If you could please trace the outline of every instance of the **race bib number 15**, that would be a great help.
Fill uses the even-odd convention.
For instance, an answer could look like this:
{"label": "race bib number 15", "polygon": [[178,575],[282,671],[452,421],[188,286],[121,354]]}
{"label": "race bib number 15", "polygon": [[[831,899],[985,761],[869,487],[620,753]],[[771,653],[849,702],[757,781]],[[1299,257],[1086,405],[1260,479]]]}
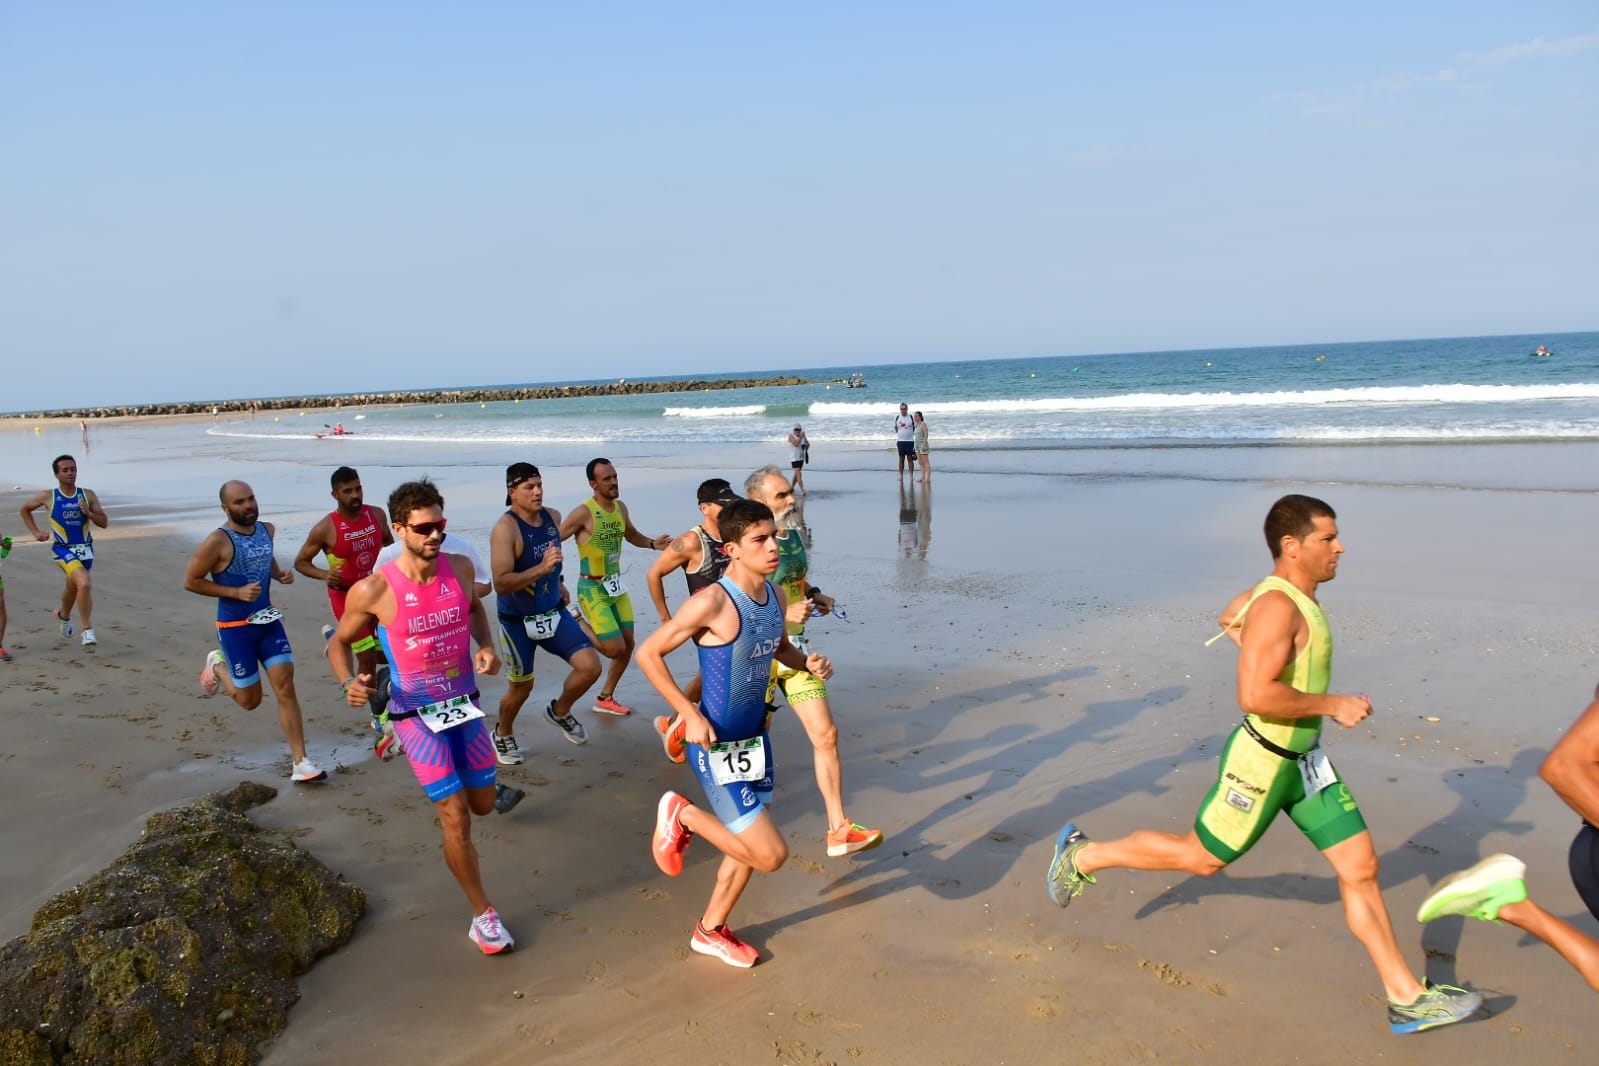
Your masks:
{"label": "race bib number 15", "polygon": [[758,736],[747,740],[715,743],[709,746],[709,764],[713,778],[717,784],[725,785],[735,783],[762,780],[767,774],[767,764],[764,737]]}

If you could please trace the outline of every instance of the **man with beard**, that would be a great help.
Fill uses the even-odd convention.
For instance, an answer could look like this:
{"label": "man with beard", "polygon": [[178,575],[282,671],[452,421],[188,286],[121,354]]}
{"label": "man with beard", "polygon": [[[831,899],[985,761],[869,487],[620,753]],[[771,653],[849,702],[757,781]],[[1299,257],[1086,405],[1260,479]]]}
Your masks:
{"label": "man with beard", "polygon": [[[400,485],[388,499],[394,534],[404,545],[404,553],[352,588],[328,655],[350,706],[361,706],[372,696],[374,676],[357,673],[351,645],[370,627],[375,626],[392,669],[390,715],[410,763],[443,828],[445,860],[469,901],[473,915],[468,935],[484,954],[498,954],[515,946],[483,888],[478,855],[471,838],[472,816],[510,810],[522,793],[497,785],[495,752],[486,730],[474,675],[495,673],[499,667],[486,614],[475,591],[473,566],[466,557],[440,554],[446,527],[442,497],[433,484],[425,479]],[[473,656],[469,640],[479,649]]]}
{"label": "man with beard", "polygon": [[[828,856],[840,857],[877,847],[885,839],[881,831],[866,828],[847,817],[843,801],[837,727],[832,715],[824,678],[774,660],[767,699],[770,712],[778,689],[803,725],[813,748],[815,776],[828,816],[826,843]],[[787,602],[785,619],[787,639],[806,656],[814,651],[805,638],[805,622],[814,613],[829,614],[835,602],[808,581],[808,557],[798,526],[793,490],[787,478],[777,466],[767,466],[753,472],[745,482],[745,497],[764,503],[775,515],[779,561],[773,580],[783,591]]]}
{"label": "man with beard", "polygon": [[[349,589],[374,571],[380,549],[394,541],[382,508],[364,505],[363,488],[358,472],[343,465],[331,474],[331,494],[338,506],[312,527],[293,564],[298,573],[325,584],[335,622],[343,618]],[[375,628],[369,627],[352,646],[360,674],[378,675],[378,643]],[[374,747],[380,758],[387,758],[394,742],[392,729],[386,731],[376,701],[372,708],[374,731],[379,734]],[[315,556],[325,554],[327,569],[317,566]]]}
{"label": "man with beard", "polygon": [[242,481],[227,481],[218,493],[227,521],[203,539],[188,563],[184,586],[188,591],[217,599],[218,650],[208,652],[199,682],[208,697],[224,686],[242,709],[253,710],[261,704],[264,695],[259,672],[264,667],[277,699],[279,724],[293,757],[292,780],[300,783],[324,780],[328,775],[311,761],[306,753],[302,715],[294,683],[293,655],[278,610],[270,601],[270,580],[286,585],[293,582],[293,570],[278,567],[274,554],[275,526],[260,520],[254,489]]}
{"label": "man with beard", "polygon": [[660,551],[670,544],[669,534],[649,539],[634,527],[626,505],[619,499],[619,479],[613,463],[602,457],[589,461],[585,472],[594,495],[568,513],[560,528],[560,540],[576,537],[580,568],[576,595],[582,616],[594,634],[599,652],[611,661],[605,680],[592,710],[621,717],[631,713],[631,708],[614,699],[616,688],[633,655],[635,643],[632,601],[620,579],[620,555],[623,542]]}

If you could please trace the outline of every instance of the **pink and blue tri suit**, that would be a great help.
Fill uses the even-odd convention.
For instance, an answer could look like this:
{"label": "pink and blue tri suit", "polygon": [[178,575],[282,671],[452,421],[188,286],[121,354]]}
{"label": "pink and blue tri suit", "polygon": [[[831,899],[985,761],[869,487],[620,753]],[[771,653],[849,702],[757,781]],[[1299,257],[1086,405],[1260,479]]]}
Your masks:
{"label": "pink and blue tri suit", "polygon": [[696,644],[702,681],[701,711],[711,722],[718,742],[743,740],[763,735],[766,752],[766,775],[759,781],[718,784],[710,771],[708,751],[697,744],[687,744],[689,758],[714,813],[735,835],[752,825],[771,798],[774,784],[774,762],[769,735],[765,735],[766,694],[773,657],[783,638],[786,627],[776,591],[770,582],[765,583],[765,602],[756,602],[726,576],[716,582],[732,600],[739,614],[740,630],[731,642],[719,645]]}
{"label": "pink and blue tri suit", "polygon": [[250,534],[241,534],[226,526],[219,527],[232,541],[232,558],[223,570],[212,575],[214,583],[227,587],[240,587],[253,583],[260,584],[260,595],[249,602],[230,599],[218,599],[217,622],[219,643],[236,688],[248,688],[260,683],[259,665],[267,668],[295,661],[281,618],[264,621],[251,621],[253,617],[271,608],[270,590],[274,566],[273,541],[264,524],[258,522]]}
{"label": "pink and blue tri suit", "polygon": [[470,598],[460,584],[447,558],[440,556],[434,581],[424,585],[410,581],[393,561],[379,568],[393,593],[396,610],[391,623],[377,628],[378,637],[391,668],[389,716],[414,773],[430,801],[436,802],[467,788],[493,787],[496,775],[496,755],[482,718],[476,718],[435,733],[418,718],[418,710],[465,695],[476,706],[479,699],[470,647]]}

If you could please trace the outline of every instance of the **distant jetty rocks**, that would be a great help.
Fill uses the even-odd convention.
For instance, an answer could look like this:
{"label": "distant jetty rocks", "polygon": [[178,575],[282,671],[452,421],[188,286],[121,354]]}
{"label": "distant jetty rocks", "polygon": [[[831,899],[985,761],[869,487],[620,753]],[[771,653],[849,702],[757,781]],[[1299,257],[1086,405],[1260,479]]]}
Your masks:
{"label": "distant jetty rocks", "polygon": [[520,400],[540,400],[585,397],[690,392],[813,384],[809,379],[789,376],[772,378],[660,381],[621,381],[597,385],[572,385],[385,392],[347,395],[245,399],[95,407],[19,413],[3,416],[10,418],[52,418],[75,419],[125,417],[201,415],[286,410],[335,409],[388,405],[483,403]]}

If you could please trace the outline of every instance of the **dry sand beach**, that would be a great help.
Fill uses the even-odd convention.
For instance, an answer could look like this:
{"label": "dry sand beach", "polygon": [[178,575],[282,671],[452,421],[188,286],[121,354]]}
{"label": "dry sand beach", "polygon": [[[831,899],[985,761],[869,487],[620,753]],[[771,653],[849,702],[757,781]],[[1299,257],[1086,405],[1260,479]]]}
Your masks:
{"label": "dry sand beach", "polygon": [[[785,712],[774,726],[778,818],[793,851],[786,868],[754,881],[732,923],[763,955],[754,971],[737,971],[689,954],[688,938],[710,886],[716,856],[700,843],[675,881],[657,872],[647,847],[657,796],[667,787],[698,795],[685,769],[666,763],[648,720],[663,706],[635,667],[619,693],[638,713],[623,721],[582,713],[591,742],[575,749],[541,723],[520,730],[529,761],[501,774],[530,793],[514,813],[476,823],[486,885],[519,946],[509,957],[482,958],[465,937],[469,909],[441,860],[438,829],[407,767],[372,759],[363,714],[344,707],[318,653],[327,598],[307,580],[273,593],[288,615],[311,754],[334,771],[327,785],[293,788],[270,701],[253,714],[199,694],[195,678],[211,639],[212,603],[181,591],[183,560],[216,517],[215,488],[227,476],[253,482],[286,564],[326,503],[326,471],[346,460],[361,469],[372,503],[400,479],[430,469],[445,487],[451,518],[485,548],[500,468],[522,454],[391,456],[350,450],[321,465],[281,462],[208,442],[155,459],[118,450],[116,426],[101,431],[81,473],[112,515],[95,562],[97,649],[59,639],[49,616],[60,582],[44,545],[22,540],[17,505],[48,480],[48,456],[76,449],[76,427],[0,433],[0,531],[20,538],[4,569],[14,663],[0,665],[7,730],[0,752],[6,862],[0,868],[0,937],[22,934],[36,907],[120,854],[151,812],[250,777],[281,786],[279,798],[254,813],[368,891],[371,907],[352,941],[299,980],[303,996],[265,1062],[1039,1063],[1043,1062],[1584,1063],[1599,1057],[1594,993],[1549,950],[1506,929],[1450,918],[1421,928],[1412,914],[1434,880],[1495,850],[1518,854],[1543,905],[1594,933],[1564,871],[1575,818],[1535,776],[1540,758],[1590,698],[1599,666],[1588,544],[1599,524],[1594,445],[1539,447],[1194,449],[1123,460],[1111,452],[944,451],[931,489],[899,490],[887,449],[836,450],[806,474],[814,582],[847,606],[851,621],[822,620],[814,636],[839,669],[833,689],[851,815],[889,834],[885,846],[849,861],[825,857],[822,814],[803,733]],[[1476,1020],[1414,1037],[1389,1035],[1375,973],[1344,925],[1330,868],[1286,821],[1235,867],[1212,879],[1114,872],[1065,912],[1047,900],[1043,880],[1055,831],[1072,819],[1097,836],[1188,826],[1236,713],[1231,645],[1203,646],[1226,599],[1270,570],[1259,522],[1275,496],[1299,489],[1336,506],[1349,554],[1323,595],[1337,638],[1334,689],[1370,692],[1378,713],[1352,732],[1327,726],[1327,745],[1371,824],[1401,945],[1418,971],[1484,990],[1488,1007]],[[623,495],[644,532],[682,531],[694,522],[693,486],[709,475],[739,479],[760,457],[733,449],[617,456]],[[576,453],[541,462],[550,504],[566,509],[587,494]],[[648,554],[628,548],[624,571],[640,604]],[[486,710],[504,689],[498,677],[484,685]]]}

